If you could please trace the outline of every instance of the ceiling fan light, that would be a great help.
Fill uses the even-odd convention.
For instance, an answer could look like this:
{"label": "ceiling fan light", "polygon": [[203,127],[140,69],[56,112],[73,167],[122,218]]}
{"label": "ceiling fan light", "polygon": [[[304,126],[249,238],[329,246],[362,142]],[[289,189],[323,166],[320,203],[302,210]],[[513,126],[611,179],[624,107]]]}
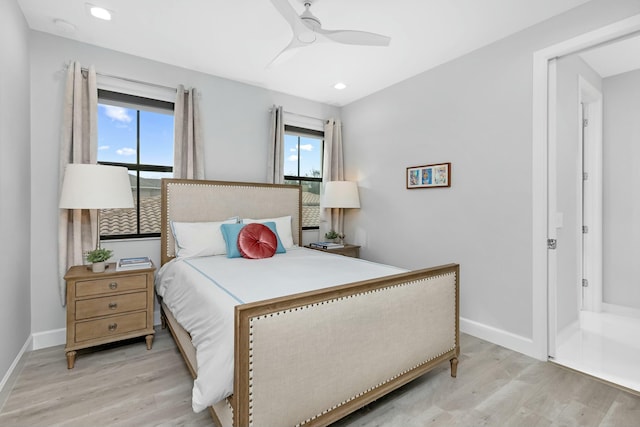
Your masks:
{"label": "ceiling fan light", "polygon": [[342,90],[346,88],[347,87],[346,84],[342,83],[343,82],[339,82],[334,85],[334,88],[338,90]]}
{"label": "ceiling fan light", "polygon": [[316,41],[316,34],[314,31],[308,30],[310,31],[305,31],[298,34],[297,37],[299,41],[303,43],[308,44],[312,43]]}

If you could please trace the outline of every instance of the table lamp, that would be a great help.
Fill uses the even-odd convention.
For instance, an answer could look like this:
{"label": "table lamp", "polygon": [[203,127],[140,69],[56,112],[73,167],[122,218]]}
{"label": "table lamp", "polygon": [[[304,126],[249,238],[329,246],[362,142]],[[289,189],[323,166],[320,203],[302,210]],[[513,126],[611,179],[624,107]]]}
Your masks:
{"label": "table lamp", "polygon": [[[353,208],[360,208],[358,189],[355,182],[347,181],[330,181],[325,183],[323,201],[322,207],[327,208],[336,208],[340,209]],[[339,235],[344,236],[341,223],[340,225]]]}
{"label": "table lamp", "polygon": [[97,224],[97,235],[96,249],[100,249],[100,209],[123,208],[133,208],[134,206],[128,171],[125,167],[94,164],[77,164],[73,163],[67,165],[65,171],[60,199],[59,208],[70,209],[98,209]]}

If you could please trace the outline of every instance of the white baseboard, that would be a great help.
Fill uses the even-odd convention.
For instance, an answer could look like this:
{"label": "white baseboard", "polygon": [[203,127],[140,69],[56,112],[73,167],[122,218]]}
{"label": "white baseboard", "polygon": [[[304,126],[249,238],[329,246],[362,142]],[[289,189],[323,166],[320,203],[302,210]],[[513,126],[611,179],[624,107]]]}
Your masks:
{"label": "white baseboard", "polygon": [[[4,376],[0,384],[0,409],[2,408],[17,376],[16,370],[18,366],[19,366],[24,354],[32,350],[32,346],[33,340],[30,335],[17,355]],[[12,375],[15,373],[16,375]]]}
{"label": "white baseboard", "polygon": [[614,304],[604,303],[603,301],[602,306],[602,311],[605,312],[620,316],[632,317],[636,318],[640,318],[640,309],[632,307],[623,306]]}
{"label": "white baseboard", "polygon": [[465,333],[501,346],[524,354],[528,356],[536,358],[537,353],[532,339],[521,336],[461,317],[460,320],[460,330]]}
{"label": "white baseboard", "polygon": [[53,330],[35,333],[32,334],[33,340],[33,350],[37,350],[65,344],[66,342],[66,328],[62,328]]}

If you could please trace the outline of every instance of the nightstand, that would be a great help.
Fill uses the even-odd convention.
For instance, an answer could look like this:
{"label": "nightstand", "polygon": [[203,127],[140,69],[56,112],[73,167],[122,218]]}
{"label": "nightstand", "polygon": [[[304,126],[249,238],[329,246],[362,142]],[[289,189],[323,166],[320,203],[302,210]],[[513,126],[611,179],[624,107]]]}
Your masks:
{"label": "nightstand", "polygon": [[93,273],[90,266],[72,266],[65,275],[67,289],[66,302],[66,353],[68,370],[74,367],[77,350],[141,336],[145,336],[147,349],[151,349],[155,331],[153,327],[154,313],[154,275],[155,267],[125,271],[116,271],[115,263],[110,263],[104,273]]}
{"label": "nightstand", "polygon": [[338,254],[350,257],[359,258],[359,251],[361,246],[357,245],[345,244],[343,248],[329,249],[325,249],[309,246],[304,246],[307,248],[331,253]]}

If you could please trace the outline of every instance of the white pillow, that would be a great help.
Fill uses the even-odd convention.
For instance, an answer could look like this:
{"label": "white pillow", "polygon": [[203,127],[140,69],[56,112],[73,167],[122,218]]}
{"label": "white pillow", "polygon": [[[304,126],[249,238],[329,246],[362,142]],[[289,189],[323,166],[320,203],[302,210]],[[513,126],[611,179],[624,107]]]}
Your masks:
{"label": "white pillow", "polygon": [[176,257],[196,257],[226,254],[226,245],[220,229],[221,224],[233,224],[239,222],[234,218],[228,220],[216,222],[177,222],[171,221],[171,228],[174,236]]}
{"label": "white pillow", "polygon": [[244,218],[241,222],[245,224],[256,223],[275,222],[276,226],[277,233],[285,249],[289,249],[294,247],[294,243],[292,233],[292,216],[283,216],[285,217],[273,218],[254,219],[248,218]]}

